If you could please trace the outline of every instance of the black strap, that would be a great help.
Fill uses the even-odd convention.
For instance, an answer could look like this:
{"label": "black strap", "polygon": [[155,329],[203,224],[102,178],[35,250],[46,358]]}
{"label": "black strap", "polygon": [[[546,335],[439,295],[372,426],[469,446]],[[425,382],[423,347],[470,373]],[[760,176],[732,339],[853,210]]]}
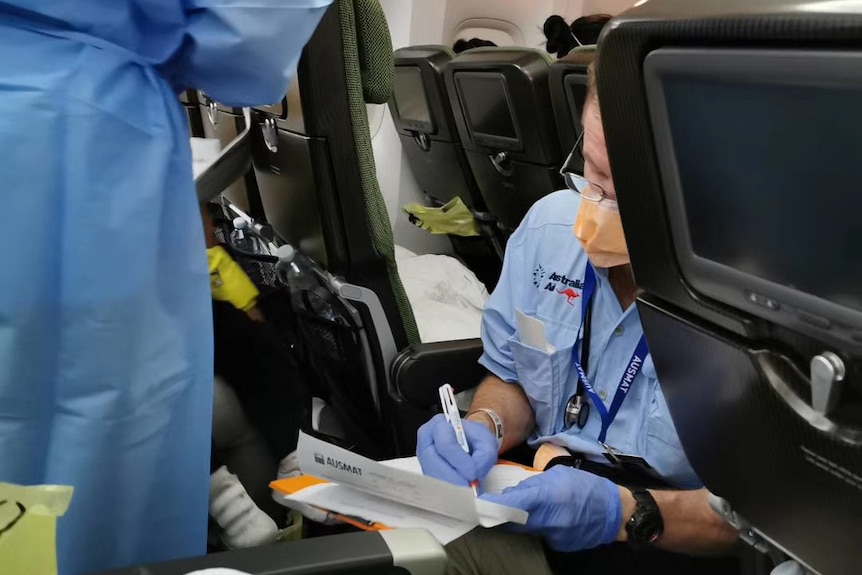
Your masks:
{"label": "black strap", "polygon": [[589,460],[584,454],[576,452],[569,452],[569,454],[555,457],[545,466],[545,471],[557,465],[562,465],[576,468],[606,478],[619,485],[631,488],[656,489],[668,489],[672,487],[664,480],[631,467],[621,468]]}

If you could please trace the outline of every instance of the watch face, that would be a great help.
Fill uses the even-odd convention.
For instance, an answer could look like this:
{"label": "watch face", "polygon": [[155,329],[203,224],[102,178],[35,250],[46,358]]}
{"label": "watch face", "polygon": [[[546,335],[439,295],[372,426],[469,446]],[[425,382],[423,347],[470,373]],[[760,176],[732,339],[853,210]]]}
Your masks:
{"label": "watch face", "polygon": [[648,545],[657,542],[662,535],[664,526],[660,510],[651,495],[645,491],[632,491],[636,501],[635,512],[626,526],[626,530],[630,541],[635,547]]}
{"label": "watch face", "polygon": [[654,543],[660,538],[663,528],[663,523],[657,509],[654,513],[650,512],[645,513],[638,518],[633,517],[634,524],[632,526],[632,532],[629,536],[633,535],[636,542],[641,543]]}

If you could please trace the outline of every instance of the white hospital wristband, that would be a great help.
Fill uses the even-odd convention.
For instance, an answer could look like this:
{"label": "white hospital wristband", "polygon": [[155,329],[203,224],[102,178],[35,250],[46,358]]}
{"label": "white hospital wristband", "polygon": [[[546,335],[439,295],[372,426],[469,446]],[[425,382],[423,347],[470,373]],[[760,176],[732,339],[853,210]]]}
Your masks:
{"label": "white hospital wristband", "polygon": [[474,414],[481,413],[485,415],[491,421],[493,432],[497,441],[498,449],[499,450],[502,444],[503,436],[503,422],[496,412],[490,409],[484,408],[480,408],[467,414],[467,418]]}

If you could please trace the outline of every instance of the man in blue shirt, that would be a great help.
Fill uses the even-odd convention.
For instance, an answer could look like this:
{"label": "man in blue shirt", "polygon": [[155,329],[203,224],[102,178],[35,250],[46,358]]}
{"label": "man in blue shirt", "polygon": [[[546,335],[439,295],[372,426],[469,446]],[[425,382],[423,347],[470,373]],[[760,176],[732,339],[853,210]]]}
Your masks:
{"label": "man in blue shirt", "polygon": [[[648,350],[634,300],[638,289],[633,280],[606,149],[593,73],[583,117],[584,133],[574,153],[584,155],[584,177],[563,170],[569,189],[537,201],[509,242],[501,278],[484,312],[482,337],[485,350],[480,362],[491,372],[478,388],[463,426],[472,449],[469,455],[460,449],[450,426],[440,414],[419,429],[417,452],[425,473],[463,486],[486,475],[499,454],[525,442],[538,449],[534,465],[546,471],[501,494],[482,497],[530,512],[527,526],[518,529],[532,536],[480,529],[449,545],[450,573],[551,573],[542,544],[560,552],[582,551],[625,540],[637,550],[655,548],[687,555],[718,554],[732,550],[737,534],[708,506],[708,494],[687,461],[673,424]],[[615,572],[620,568],[607,561],[596,572]]]}

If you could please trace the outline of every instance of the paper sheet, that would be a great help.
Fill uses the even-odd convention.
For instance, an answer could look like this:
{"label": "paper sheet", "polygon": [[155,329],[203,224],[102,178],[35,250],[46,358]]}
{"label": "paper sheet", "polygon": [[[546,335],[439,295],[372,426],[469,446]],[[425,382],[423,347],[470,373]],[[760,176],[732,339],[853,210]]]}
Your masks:
{"label": "paper sheet", "polygon": [[554,352],[555,348],[547,342],[545,326],[544,322],[536,318],[531,317],[516,309],[516,328],[521,342],[524,344],[549,354]]}
{"label": "paper sheet", "polygon": [[300,433],[298,444],[299,467],[304,474],[320,478],[367,493],[380,496],[410,506],[478,524],[478,516],[472,491],[467,487],[458,487],[430,477],[390,467],[304,434]]}
{"label": "paper sheet", "polygon": [[[498,494],[507,488],[516,486],[522,481],[533,475],[540,473],[539,471],[527,469],[519,465],[508,464],[498,464],[493,467],[481,484],[481,491],[491,493]],[[381,464],[421,475],[422,471],[418,458],[414,457],[401,458],[380,462]]]}
{"label": "paper sheet", "polygon": [[[477,499],[469,488],[455,486],[421,474],[421,468],[416,457],[381,462],[377,462],[301,433],[298,447],[300,466],[305,476],[319,477],[332,482],[303,488],[286,496],[287,500],[314,505],[346,515],[357,516],[392,527],[420,527],[428,529],[443,545],[478,526],[492,527],[507,522],[526,524],[528,513]],[[489,487],[498,490],[516,483],[533,473],[520,467],[499,465],[500,470],[491,473]]]}
{"label": "paper sheet", "polygon": [[426,529],[443,545],[448,543],[467,533],[475,527],[476,523],[467,522],[415,508],[365,493],[359,493],[351,488],[333,484],[323,484],[304,489],[290,496],[285,496],[285,500],[308,504],[327,509],[341,514],[359,517],[394,528],[410,528],[421,527]]}

